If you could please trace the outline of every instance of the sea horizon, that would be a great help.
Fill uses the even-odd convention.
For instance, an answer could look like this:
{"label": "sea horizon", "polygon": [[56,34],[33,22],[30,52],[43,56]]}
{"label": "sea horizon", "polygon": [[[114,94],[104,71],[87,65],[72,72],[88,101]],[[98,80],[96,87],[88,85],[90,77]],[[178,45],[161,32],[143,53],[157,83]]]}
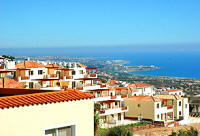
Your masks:
{"label": "sea horizon", "polygon": [[130,66],[147,65],[145,66],[154,65],[159,67],[161,68],[157,70],[147,71],[135,71],[131,72],[131,73],[143,75],[156,76],[180,77],[187,78],[200,78],[200,72],[199,70],[200,66],[199,59],[200,61],[200,56],[199,51],[186,51],[188,50],[180,51],[182,50],[176,51],[170,50],[152,51],[154,50],[146,51],[142,51],[142,47],[141,49],[134,50],[134,47],[126,48],[121,47],[123,46],[118,46],[114,47],[108,47],[107,49],[103,48],[91,47],[82,47],[50,48],[11,48],[6,48],[0,49],[0,51],[1,55],[22,56],[57,56],[80,57],[103,57],[109,59],[120,59],[125,60],[130,62],[129,64],[125,64]]}

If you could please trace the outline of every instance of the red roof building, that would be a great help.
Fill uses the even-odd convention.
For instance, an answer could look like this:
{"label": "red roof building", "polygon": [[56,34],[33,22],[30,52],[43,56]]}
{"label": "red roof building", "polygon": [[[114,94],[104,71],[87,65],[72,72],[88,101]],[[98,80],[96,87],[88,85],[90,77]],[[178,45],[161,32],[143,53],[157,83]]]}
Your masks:
{"label": "red roof building", "polygon": [[[0,97],[0,108],[10,108],[22,106],[36,105],[41,104],[54,103],[68,101],[74,101],[84,99],[92,99],[93,97],[93,95],[86,93],[75,90],[69,89],[68,89],[65,91],[47,92],[38,93],[32,94],[18,95],[14,96]],[[1,88],[0,91],[4,89],[2,88]],[[28,91],[27,89],[24,90]]]}
{"label": "red roof building", "polygon": [[3,88],[3,87],[6,88],[24,88],[25,86],[26,85],[22,82],[18,82],[12,79],[4,77],[6,78],[3,79],[2,77],[0,80],[0,87]]}
{"label": "red roof building", "polygon": [[16,68],[38,68],[45,67],[45,66],[36,62],[32,61],[24,61],[16,65]]}

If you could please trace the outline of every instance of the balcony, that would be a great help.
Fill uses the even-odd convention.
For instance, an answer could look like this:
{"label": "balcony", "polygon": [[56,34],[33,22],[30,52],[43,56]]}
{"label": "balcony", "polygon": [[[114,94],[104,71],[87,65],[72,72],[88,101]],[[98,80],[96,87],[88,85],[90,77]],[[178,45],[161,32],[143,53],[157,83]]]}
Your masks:
{"label": "balcony", "polygon": [[93,74],[84,75],[84,78],[97,78],[97,74],[95,73]]}
{"label": "balcony", "polygon": [[110,100],[110,96],[106,96],[104,97],[95,97],[94,100],[95,102],[104,101]]}
{"label": "balcony", "polygon": [[127,110],[128,109],[127,105],[126,107],[121,107],[121,110]]}
{"label": "balcony", "polygon": [[63,80],[72,79],[73,79],[73,76],[61,76],[60,78],[62,79],[63,77]]}
{"label": "balcony", "polygon": [[77,90],[83,90],[83,87],[76,87]]}
{"label": "balcony", "polygon": [[96,78],[97,76],[97,74],[90,74],[89,77],[91,77]]}
{"label": "balcony", "polygon": [[171,105],[167,106],[167,109],[173,109],[173,107],[174,106]]}
{"label": "balcony", "polygon": [[0,69],[4,69],[4,65],[2,65],[1,64]]}
{"label": "balcony", "polygon": [[73,76],[66,76],[66,79],[73,79]]}
{"label": "balcony", "polygon": [[116,100],[121,101],[124,99],[122,98],[127,98],[127,95],[125,95],[122,97],[121,95],[111,96],[104,96],[106,95],[102,96],[99,96],[95,95],[94,101],[101,101],[112,100]]}
{"label": "balcony", "polygon": [[121,98],[127,98],[127,95],[121,95]]}
{"label": "balcony", "polygon": [[29,80],[31,78],[27,76],[23,76],[25,77],[21,77],[21,80]]}
{"label": "balcony", "polygon": [[111,99],[116,99],[118,97],[116,96],[111,96]]}
{"label": "balcony", "polygon": [[98,112],[100,112],[100,116],[108,115],[118,113],[127,112],[128,111],[128,107],[120,107],[118,108],[111,108],[103,109]]}
{"label": "balcony", "polygon": [[50,74],[50,78],[55,78],[59,76],[56,74]]}
{"label": "balcony", "polygon": [[107,86],[105,85],[100,85],[101,88],[105,88]]}

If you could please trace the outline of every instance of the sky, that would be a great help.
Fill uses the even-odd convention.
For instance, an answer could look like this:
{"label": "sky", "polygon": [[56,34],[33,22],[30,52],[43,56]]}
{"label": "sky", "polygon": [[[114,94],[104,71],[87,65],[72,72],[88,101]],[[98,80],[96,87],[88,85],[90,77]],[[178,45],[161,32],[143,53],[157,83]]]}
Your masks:
{"label": "sky", "polygon": [[[191,49],[191,45],[195,45],[194,48],[200,48],[200,0],[0,0],[0,48],[15,48],[24,47],[28,48],[65,47],[78,47],[91,46],[95,47],[104,46],[142,46],[144,45],[150,48],[153,45],[160,48],[169,45],[184,45],[184,49]],[[181,46],[176,47],[180,49]]]}

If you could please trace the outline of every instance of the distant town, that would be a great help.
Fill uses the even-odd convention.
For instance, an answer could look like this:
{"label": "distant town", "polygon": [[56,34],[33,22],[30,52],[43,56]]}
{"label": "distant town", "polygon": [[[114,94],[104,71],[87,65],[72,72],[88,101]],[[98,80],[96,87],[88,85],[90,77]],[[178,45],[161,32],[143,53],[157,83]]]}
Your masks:
{"label": "distant town", "polygon": [[[186,126],[188,133],[198,133],[197,127],[196,123],[200,123],[199,107],[200,103],[199,98],[200,80],[187,78],[165,77],[161,77],[138,75],[129,72],[129,71],[148,70],[155,70],[160,68],[157,66],[126,66],[127,60],[109,60],[109,58],[83,58],[61,57],[54,57],[50,56],[38,57],[23,56],[17,57],[2,55],[0,58],[0,121],[4,124],[2,129],[0,135],[11,135],[20,134],[19,127],[25,130],[24,135],[59,136],[75,136],[79,135],[88,136],[108,136],[120,130],[120,133],[124,132],[123,136],[140,135],[146,135],[146,131],[157,129],[156,135],[160,133],[159,129],[166,129],[167,133],[162,135],[168,135],[172,133],[172,130],[166,128],[175,128],[182,131],[182,126]],[[31,128],[33,134],[28,134]],[[12,127],[12,131],[7,130]]]}

